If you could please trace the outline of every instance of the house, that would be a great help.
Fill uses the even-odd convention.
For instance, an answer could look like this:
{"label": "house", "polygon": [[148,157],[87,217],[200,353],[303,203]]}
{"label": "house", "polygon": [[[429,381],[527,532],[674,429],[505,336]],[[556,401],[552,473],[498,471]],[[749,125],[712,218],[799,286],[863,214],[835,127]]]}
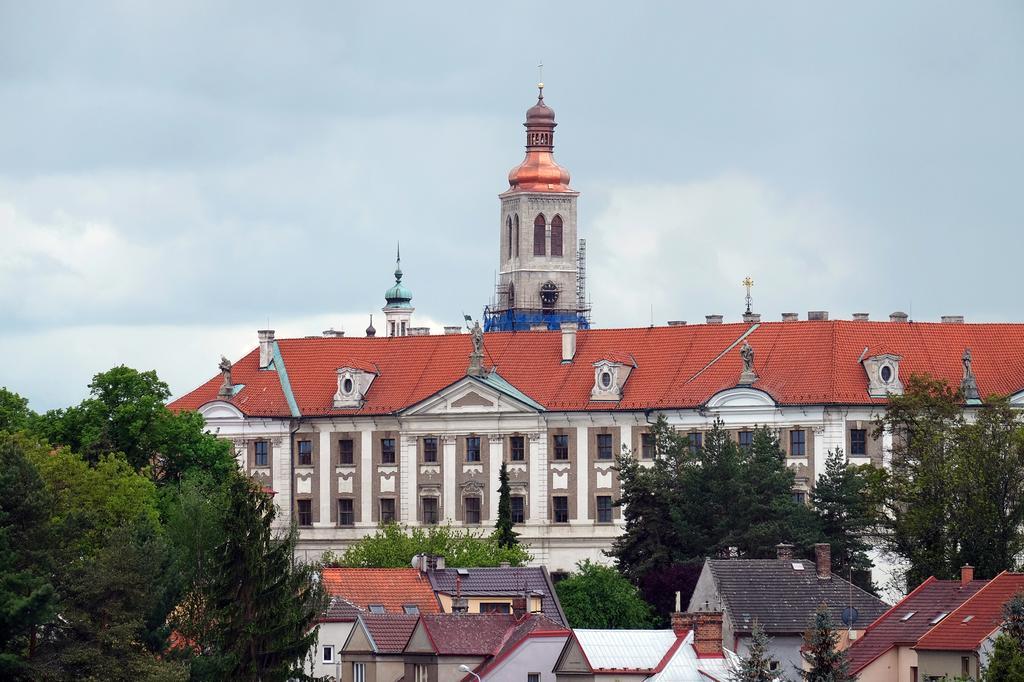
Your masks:
{"label": "house", "polygon": [[851,673],[863,682],[917,682],[919,666],[916,645],[921,638],[985,585],[987,581],[975,580],[972,567],[966,566],[961,570],[961,580],[939,580],[933,577],[927,579],[867,627],[862,636],[853,641],[847,652]]}
{"label": "house", "polygon": [[[340,682],[393,682],[402,678],[405,672],[404,650],[421,616],[395,613],[369,613],[359,615],[348,637],[343,643],[332,676]],[[419,678],[415,678],[417,682],[422,682]]]}
{"label": "house", "polygon": [[414,568],[368,568],[324,567],[321,574],[327,593],[333,597],[340,597],[364,612],[379,614],[384,613],[401,613],[414,615],[422,613],[441,613],[442,609],[430,581],[425,574]]}
{"label": "house", "polygon": [[565,644],[554,666],[556,682],[612,681],[629,682],[727,682],[738,663],[737,657],[730,651],[723,649],[721,639],[722,616],[721,612],[677,613],[672,615],[672,630],[608,630],[574,629]]}
{"label": "house", "polygon": [[994,641],[1001,629],[1003,622],[1003,605],[1017,593],[1024,590],[1024,573],[1003,572],[991,580],[949,613],[918,639],[914,647],[918,657],[917,674],[922,682],[962,676],[979,677],[981,669],[987,665]]}
{"label": "house", "polygon": [[[792,545],[780,544],[777,549],[777,559],[706,559],[689,605],[689,612],[720,608],[723,612],[722,636],[724,645],[743,657],[748,650],[754,624],[759,623],[771,640],[769,654],[778,664],[778,668],[787,675],[804,666],[800,651],[803,642],[803,635],[820,605],[827,605],[836,624],[844,635],[840,646],[847,646],[846,637],[854,638],[889,608],[887,604],[831,572],[831,553],[828,544],[817,544],[815,563],[793,558]],[[843,611],[852,607],[857,619],[848,627],[843,626]]]}

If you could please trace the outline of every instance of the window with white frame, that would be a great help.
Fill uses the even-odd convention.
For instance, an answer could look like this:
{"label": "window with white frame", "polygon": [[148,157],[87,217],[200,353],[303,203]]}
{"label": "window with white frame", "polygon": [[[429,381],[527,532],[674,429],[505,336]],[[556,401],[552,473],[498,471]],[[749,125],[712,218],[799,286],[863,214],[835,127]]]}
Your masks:
{"label": "window with white frame", "polygon": [[333,645],[324,645],[322,652],[322,663],[335,663],[335,649]]}
{"label": "window with white frame", "polygon": [[365,682],[365,663],[352,663],[352,672],[353,682]]}

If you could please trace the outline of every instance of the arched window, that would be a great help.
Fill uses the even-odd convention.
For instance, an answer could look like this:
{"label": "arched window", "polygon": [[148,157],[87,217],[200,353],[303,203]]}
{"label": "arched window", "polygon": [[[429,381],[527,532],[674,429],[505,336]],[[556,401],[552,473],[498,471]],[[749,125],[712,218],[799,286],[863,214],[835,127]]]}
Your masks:
{"label": "arched window", "polygon": [[563,255],[563,222],[560,216],[557,215],[552,218],[551,225],[551,255],[559,257]]}
{"label": "arched window", "polygon": [[533,252],[534,256],[546,256],[546,221],[543,214],[538,214],[534,222],[534,235]]}
{"label": "arched window", "polygon": [[512,227],[512,219],[510,215],[507,219],[507,237],[508,243],[507,258],[511,258],[513,254],[512,245],[513,234]]}
{"label": "arched window", "polygon": [[519,226],[519,219],[518,214],[514,214],[514,257],[519,257],[520,231]]}

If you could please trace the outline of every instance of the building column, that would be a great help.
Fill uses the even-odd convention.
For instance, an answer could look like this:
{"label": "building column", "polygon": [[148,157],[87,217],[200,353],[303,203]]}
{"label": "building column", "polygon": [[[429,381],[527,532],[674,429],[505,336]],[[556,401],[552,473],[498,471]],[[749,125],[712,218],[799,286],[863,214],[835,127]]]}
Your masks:
{"label": "building column", "polygon": [[620,442],[618,450],[612,454],[616,457],[624,452],[623,448],[633,454],[639,459],[639,453],[632,453],[632,425],[624,425],[620,427]]}
{"label": "building column", "polygon": [[576,444],[576,475],[577,479],[576,500],[576,518],[570,522],[588,523],[590,519],[589,512],[589,475],[591,466],[589,454],[589,432],[587,427],[577,427]]}
{"label": "building column", "polygon": [[275,502],[281,513],[278,519],[278,526],[286,527],[290,525],[293,517],[293,504],[292,493],[293,485],[291,469],[291,440],[288,434],[281,436],[275,436],[270,439],[272,452],[271,487],[276,493]]}
{"label": "building column", "polygon": [[528,457],[532,466],[529,489],[529,521],[536,523],[546,523],[548,519],[548,476],[547,445],[546,432],[528,434],[526,446],[529,450]]}
{"label": "building column", "polygon": [[374,526],[372,515],[373,477],[375,473],[373,469],[372,444],[373,433],[370,429],[359,432],[361,436],[359,472],[360,476],[360,509],[359,526]]}
{"label": "building column", "polygon": [[329,527],[333,525],[330,520],[331,506],[334,502],[331,498],[331,479],[333,475],[331,463],[331,433],[327,431],[319,431],[319,460],[317,464],[319,483],[318,497],[319,501],[319,522],[313,525],[320,527]]}
{"label": "building column", "polygon": [[488,476],[490,489],[487,496],[489,512],[488,524],[493,525],[497,522],[499,497],[498,493],[499,481],[499,472],[503,459],[503,443],[504,439],[501,434],[489,434],[488,438],[489,448],[489,472]]}
{"label": "building column", "polygon": [[413,436],[400,436],[401,449],[400,454],[400,484],[399,488],[400,500],[400,517],[403,523],[410,524],[415,523],[416,519],[417,453],[417,438]]}
{"label": "building column", "polygon": [[443,448],[443,517],[445,522],[454,523],[456,508],[456,467],[455,436],[447,435],[441,437]]}

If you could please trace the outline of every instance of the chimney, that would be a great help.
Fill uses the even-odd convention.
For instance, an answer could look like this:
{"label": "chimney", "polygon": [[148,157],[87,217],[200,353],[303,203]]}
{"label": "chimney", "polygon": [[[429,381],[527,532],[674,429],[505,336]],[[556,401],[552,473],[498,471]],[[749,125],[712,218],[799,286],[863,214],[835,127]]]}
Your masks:
{"label": "chimney", "polygon": [[784,312],[786,313],[782,313],[782,322],[794,322],[799,320],[799,316],[798,313],[788,312]]}
{"label": "chimney", "polygon": [[809,311],[807,315],[807,321],[826,321],[829,319],[829,315],[827,311]]}
{"label": "chimney", "polygon": [[776,545],[777,557],[778,560],[783,560],[792,561],[794,556],[793,551],[794,547],[792,544],[784,543],[780,543]]}
{"label": "chimney", "polygon": [[688,323],[684,320],[668,320],[667,325],[671,327],[684,326]]}
{"label": "chimney", "polygon": [[719,657],[723,655],[722,643],[723,631],[723,615],[721,611],[709,612],[702,611],[694,614],[683,614],[693,616],[695,625],[694,642],[693,646],[698,657]]}
{"label": "chimney", "polygon": [[945,315],[941,317],[941,322],[945,324],[964,324],[964,315]]}
{"label": "chimney", "polygon": [[974,580],[974,568],[969,565],[964,565],[961,569],[961,587],[966,586]]}
{"label": "chimney", "polygon": [[718,325],[722,324],[723,320],[723,315],[719,314],[713,314],[711,315],[706,315],[706,324],[711,325]]}
{"label": "chimney", "polygon": [[890,314],[889,318],[891,322],[901,322],[905,323],[908,319],[907,313],[900,311],[895,311]]}
{"label": "chimney", "polygon": [[829,543],[817,543],[814,545],[815,551],[815,557],[817,577],[823,580],[831,580],[831,549]]}
{"label": "chimney", "polygon": [[444,326],[444,335],[456,335],[462,333],[462,327],[457,325],[451,325],[447,326]]}
{"label": "chimney", "polygon": [[259,369],[264,369],[268,368],[273,358],[273,345],[275,337],[275,330],[258,330],[259,348],[260,353],[259,360]]}
{"label": "chimney", "polygon": [[408,336],[430,336],[430,327],[410,327],[408,330]]}
{"label": "chimney", "polygon": [[758,313],[744,313],[742,318],[745,323],[759,323],[762,316]]}
{"label": "chimney", "polygon": [[869,313],[853,313],[853,321],[869,321]]}
{"label": "chimney", "polygon": [[463,614],[468,613],[468,600],[461,595],[461,577],[456,575],[456,594],[452,601],[452,614]]}
{"label": "chimney", "polygon": [[576,339],[578,324],[571,322],[563,322],[560,326],[561,331],[562,351],[562,363],[568,363],[573,360],[576,350]]}

